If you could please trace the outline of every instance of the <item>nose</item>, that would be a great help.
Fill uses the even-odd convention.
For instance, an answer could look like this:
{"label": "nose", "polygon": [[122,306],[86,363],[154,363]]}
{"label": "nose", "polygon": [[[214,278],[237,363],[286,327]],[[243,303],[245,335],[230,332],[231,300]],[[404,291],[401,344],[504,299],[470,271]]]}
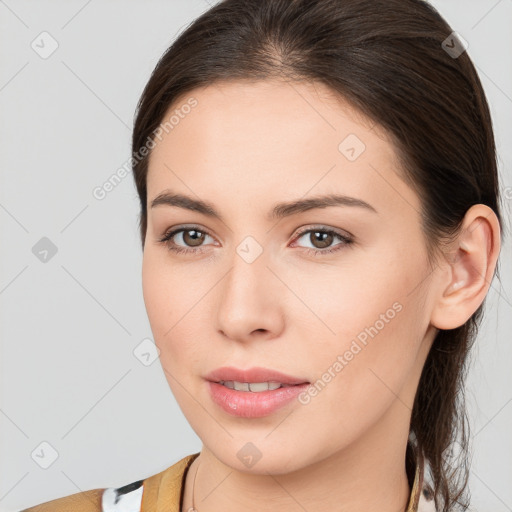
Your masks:
{"label": "nose", "polygon": [[268,259],[264,251],[256,259],[246,258],[243,252],[234,255],[231,267],[225,276],[217,290],[218,295],[216,317],[218,323],[217,328],[224,336],[232,340],[245,342],[258,338],[270,339],[279,335],[283,328],[284,321],[283,300],[285,292],[285,287],[270,268]]}

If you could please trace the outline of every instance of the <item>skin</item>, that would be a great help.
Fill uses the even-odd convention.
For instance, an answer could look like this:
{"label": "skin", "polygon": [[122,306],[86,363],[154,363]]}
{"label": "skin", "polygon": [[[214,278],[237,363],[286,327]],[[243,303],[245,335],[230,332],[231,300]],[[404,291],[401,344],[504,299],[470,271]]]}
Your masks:
{"label": "skin", "polygon": [[[148,177],[148,221],[143,260],[143,294],[164,373],[180,407],[204,447],[186,477],[183,512],[192,507],[192,480],[198,468],[194,502],[199,511],[315,511],[406,510],[410,492],[405,469],[405,454],[411,411],[422,368],[438,328],[454,328],[465,322],[483,301],[491,281],[499,249],[499,225],[494,212],[484,205],[475,205],[467,212],[461,234],[446,250],[447,256],[431,267],[419,216],[420,198],[401,178],[395,150],[381,129],[321,84],[266,82],[224,82],[197,89],[173,104],[169,112],[193,96],[199,104],[160,140],[150,155]],[[397,302],[402,308],[306,405],[294,401],[265,418],[245,419],[229,415],[212,402],[204,376],[215,368],[226,365],[244,368],[262,365],[315,383],[365,328],[373,325]],[[274,203],[329,193],[343,194],[367,201],[377,212],[350,206],[333,206],[299,213],[278,221],[266,219]],[[224,223],[197,212],[166,205],[150,208],[151,201],[167,189],[209,202],[223,215]],[[205,235],[202,244],[194,245],[188,230],[171,239],[180,247],[199,250],[196,254],[176,254],[159,241],[171,229],[192,224]],[[311,234],[298,235],[300,229],[319,227],[353,235],[350,246],[334,235],[324,245]],[[365,151],[352,162],[337,147],[351,133],[365,143]],[[254,238],[264,252],[250,264],[237,254],[237,247],[248,235]],[[263,455],[251,468],[244,465],[236,454],[250,441]],[[341,250],[313,256],[306,250],[336,247]]]}

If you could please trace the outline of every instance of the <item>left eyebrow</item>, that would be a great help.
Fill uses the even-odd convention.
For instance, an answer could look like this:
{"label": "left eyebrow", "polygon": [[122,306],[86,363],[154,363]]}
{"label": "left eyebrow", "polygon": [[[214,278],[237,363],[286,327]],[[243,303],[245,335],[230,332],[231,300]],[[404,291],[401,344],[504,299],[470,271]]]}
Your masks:
{"label": "left eyebrow", "polygon": [[[334,194],[317,196],[286,202],[281,202],[274,205],[266,217],[270,221],[286,217],[314,209],[338,206],[358,207],[378,214],[376,209],[368,203],[360,199],[344,195]],[[164,191],[152,200],[150,207],[153,208],[162,205],[172,206],[187,209],[224,222],[222,215],[216,210],[213,204],[205,201],[181,194],[173,193],[169,191]]]}
{"label": "left eyebrow", "polygon": [[359,207],[375,213],[378,213],[374,207],[368,203],[360,199],[344,195],[334,194],[329,195],[318,196],[287,202],[277,203],[272,209],[268,216],[268,220],[280,219],[292,215],[304,212],[312,209],[338,206]]}

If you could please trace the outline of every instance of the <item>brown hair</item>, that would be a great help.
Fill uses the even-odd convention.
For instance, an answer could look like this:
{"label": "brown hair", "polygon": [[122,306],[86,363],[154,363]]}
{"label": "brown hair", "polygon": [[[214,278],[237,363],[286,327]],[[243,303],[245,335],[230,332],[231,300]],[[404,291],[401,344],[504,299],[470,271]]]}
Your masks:
{"label": "brown hair", "polygon": [[[146,183],[149,156],[140,156],[139,150],[151,140],[171,105],[195,88],[226,80],[265,80],[273,78],[323,83],[385,129],[393,142],[402,166],[403,177],[412,185],[421,199],[423,228],[429,256],[434,264],[441,242],[457,234],[466,211],[474,204],[483,203],[495,212],[501,224],[495,143],[489,109],[481,83],[467,51],[458,55],[447,51],[457,43],[451,38],[452,29],[434,8],[422,0],[224,0],[208,10],[186,28],[160,58],[144,90],[137,107],[132,143],[134,177],[140,200],[140,233],[143,248],[147,228]],[[431,468],[437,509],[446,512],[457,506],[464,510],[468,507],[466,493],[468,477],[468,423],[464,400],[464,385],[467,369],[467,356],[475,338],[482,314],[483,303],[465,324],[455,329],[439,331],[427,358],[418,387],[412,412],[410,430]],[[456,465],[448,455],[458,436],[462,452]]]}

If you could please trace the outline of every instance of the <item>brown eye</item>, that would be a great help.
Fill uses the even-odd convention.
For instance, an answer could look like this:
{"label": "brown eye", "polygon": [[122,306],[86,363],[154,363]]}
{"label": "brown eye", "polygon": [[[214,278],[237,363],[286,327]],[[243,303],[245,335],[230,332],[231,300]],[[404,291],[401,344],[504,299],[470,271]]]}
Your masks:
{"label": "brown eye", "polygon": [[329,232],[321,231],[311,231],[310,234],[309,239],[316,248],[325,248],[329,246],[332,242],[334,238],[333,234]]}
{"label": "brown eye", "polygon": [[182,238],[186,245],[193,246],[200,246],[206,235],[198,230],[192,229],[186,229],[188,230],[183,230],[183,234]]}
{"label": "brown eye", "polygon": [[[303,247],[306,251],[308,253],[315,255],[323,255],[340,250],[346,246],[350,246],[354,241],[352,237],[338,232],[331,229],[323,228],[317,227],[319,228],[311,228],[307,230],[303,230],[296,239],[297,242],[303,237],[312,247]],[[336,239],[341,240],[341,243],[332,245]]]}
{"label": "brown eye", "polygon": [[197,229],[194,227],[190,227],[186,228],[183,228],[172,230],[166,234],[158,242],[165,244],[169,250],[178,253],[197,253],[203,250],[203,243],[206,236],[213,238],[209,234],[202,230]]}

